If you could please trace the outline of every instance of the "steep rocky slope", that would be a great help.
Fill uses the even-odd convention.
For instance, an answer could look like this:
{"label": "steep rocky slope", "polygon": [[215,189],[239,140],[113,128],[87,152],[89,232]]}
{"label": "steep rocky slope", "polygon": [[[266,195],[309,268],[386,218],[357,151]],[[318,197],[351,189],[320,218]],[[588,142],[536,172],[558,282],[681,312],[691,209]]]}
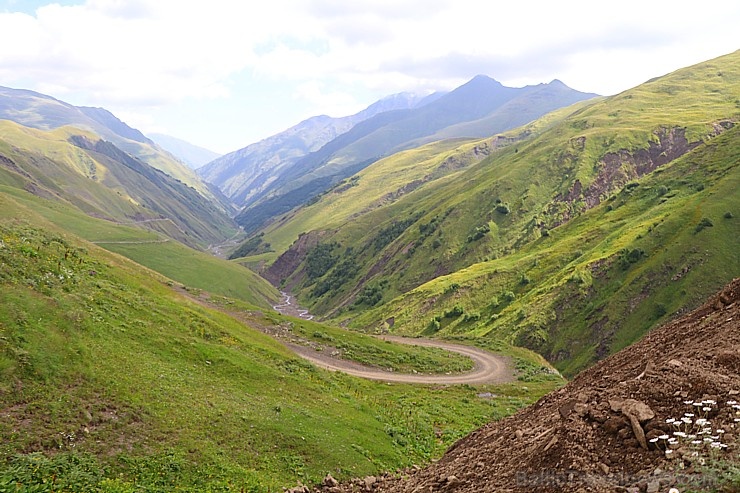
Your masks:
{"label": "steep rocky slope", "polygon": [[432,492],[614,492],[665,491],[674,486],[681,491],[739,491],[740,477],[740,352],[740,279],[736,279],[698,309],[650,333],[638,342],[583,372],[568,385],[544,397],[540,401],[509,418],[489,424],[456,443],[439,461],[426,469],[406,472],[400,477],[368,478],[340,486],[327,478],[323,491]]}

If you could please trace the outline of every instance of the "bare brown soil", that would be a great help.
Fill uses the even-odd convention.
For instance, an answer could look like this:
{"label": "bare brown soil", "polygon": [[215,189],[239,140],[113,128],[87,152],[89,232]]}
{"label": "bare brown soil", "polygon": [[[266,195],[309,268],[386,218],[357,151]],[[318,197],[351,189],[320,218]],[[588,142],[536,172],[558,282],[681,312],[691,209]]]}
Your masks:
{"label": "bare brown soil", "polygon": [[[485,426],[453,445],[439,461],[424,469],[339,484],[328,480],[316,491],[345,492],[374,491],[379,493],[424,492],[666,492],[675,485],[683,493],[687,484],[690,491],[738,491],[740,458],[740,399],[740,279],[736,279],[699,309],[652,332],[636,343],[583,372],[565,387],[547,395],[535,404],[506,419]],[[735,483],[722,477],[723,466],[735,467]],[[708,419],[708,424],[700,424],[700,419]]]}

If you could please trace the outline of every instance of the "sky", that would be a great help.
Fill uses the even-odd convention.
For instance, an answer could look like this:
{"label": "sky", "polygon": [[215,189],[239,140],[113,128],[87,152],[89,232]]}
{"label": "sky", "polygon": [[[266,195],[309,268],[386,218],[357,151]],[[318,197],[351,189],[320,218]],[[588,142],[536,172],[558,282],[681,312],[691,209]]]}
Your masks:
{"label": "sky", "polygon": [[50,2],[46,0],[0,0],[0,86],[35,90],[75,105],[103,107],[143,133],[165,133],[220,153],[231,152],[286,129],[311,116],[325,114],[336,117],[354,114],[384,96],[405,91],[424,94],[439,90],[450,90],[481,73],[514,88],[559,79],[574,89],[606,95],[615,94],[660,75],[737,50],[740,1],[720,0],[711,2],[524,0],[502,2],[490,0],[89,0]]}

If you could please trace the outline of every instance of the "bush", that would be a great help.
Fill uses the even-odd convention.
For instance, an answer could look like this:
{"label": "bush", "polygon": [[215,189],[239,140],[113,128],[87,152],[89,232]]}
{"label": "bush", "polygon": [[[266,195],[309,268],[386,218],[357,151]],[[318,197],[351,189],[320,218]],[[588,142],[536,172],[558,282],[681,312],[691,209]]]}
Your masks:
{"label": "bush", "polygon": [[454,307],[449,310],[445,311],[444,316],[444,318],[454,318],[458,317],[464,313],[464,309],[459,305],[455,305]]}
{"label": "bush", "polygon": [[695,229],[695,234],[698,233],[704,229],[708,227],[713,227],[713,224],[711,220],[705,217],[701,219],[701,220],[697,225]]}
{"label": "bush", "polygon": [[626,270],[633,264],[640,260],[645,254],[644,250],[635,248],[630,250],[624,249],[620,251],[620,257],[619,262],[622,270]]}
{"label": "bush", "polygon": [[487,224],[476,228],[472,234],[467,237],[467,242],[477,241],[482,238],[488,233],[490,232],[490,228]]}

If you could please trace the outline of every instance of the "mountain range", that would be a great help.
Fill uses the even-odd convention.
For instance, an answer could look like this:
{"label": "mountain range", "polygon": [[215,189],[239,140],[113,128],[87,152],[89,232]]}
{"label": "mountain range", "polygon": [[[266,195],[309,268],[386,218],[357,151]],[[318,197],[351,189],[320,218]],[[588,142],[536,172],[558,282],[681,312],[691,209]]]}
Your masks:
{"label": "mountain range", "polygon": [[[453,91],[424,98],[401,95],[383,100],[353,121],[318,117],[243,150],[252,171],[229,184],[228,197],[148,138],[103,109],[79,107],[28,90],[2,89],[0,100],[0,491],[84,492],[275,491],[298,484],[292,491],[396,491],[475,491],[507,488],[517,491],[650,491],[698,484],[732,492],[740,486],[737,426],[738,298],[740,215],[740,51],[655,78],[614,96],[597,97],[573,91],[558,81],[515,90],[482,75]],[[471,368],[468,358],[438,348],[404,345],[375,335],[437,338],[496,352],[507,382],[463,385],[421,385],[366,380],[314,366],[299,354],[397,373],[446,375]],[[697,402],[712,425],[711,442],[681,442],[675,428],[688,437],[705,430],[683,427]],[[236,151],[220,179],[240,173]],[[203,168],[214,172],[221,157]]]}
{"label": "mountain range", "polygon": [[343,179],[361,170],[384,156],[442,138],[472,137],[490,135],[528,122],[554,109],[596,96],[572,90],[559,81],[521,88],[509,88],[486,76],[478,76],[462,86],[448,93],[438,93],[422,98],[401,94],[379,101],[356,115],[340,119],[316,116],[280,134],[214,161],[199,170],[200,176],[217,186],[243,209],[236,219],[248,232],[301,204],[305,203]]}
{"label": "mountain range", "polygon": [[441,142],[395,154],[342,181],[313,203],[289,212],[262,229],[250,241],[265,277],[294,293],[314,313],[356,329],[419,335],[476,339],[503,338],[536,350],[569,376],[618,349],[686,306],[695,306],[740,272],[740,261],[731,243],[739,232],[737,221],[738,152],[737,107],[732,96],[740,91],[738,52],[669,74],[612,97],[580,102],[519,128],[480,140]]}
{"label": "mountain range", "polygon": [[269,189],[270,185],[301,158],[319,149],[359,123],[376,115],[390,111],[412,108],[426,103],[436,98],[439,94],[422,97],[407,93],[400,93],[382,99],[356,114],[347,117],[335,118],[324,115],[312,117],[278,134],[214,160],[198,171],[205,180],[217,186],[240,207],[249,205],[264,192]]}

